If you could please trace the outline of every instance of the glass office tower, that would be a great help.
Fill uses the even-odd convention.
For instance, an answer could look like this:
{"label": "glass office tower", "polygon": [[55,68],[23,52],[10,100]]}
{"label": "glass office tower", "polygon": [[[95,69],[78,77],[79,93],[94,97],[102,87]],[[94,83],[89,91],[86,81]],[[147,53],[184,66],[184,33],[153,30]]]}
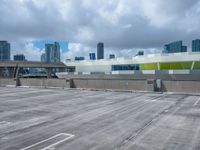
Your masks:
{"label": "glass office tower", "polygon": [[10,43],[9,43],[6,41],[0,41],[0,61],[9,60],[10,60]]}
{"label": "glass office tower", "polygon": [[104,43],[98,43],[97,46],[97,59],[104,59]]}
{"label": "glass office tower", "polygon": [[197,40],[193,40],[192,43],[192,52],[200,52],[200,39],[195,39]]}
{"label": "glass office tower", "polygon": [[95,53],[89,53],[89,56],[90,60],[96,60],[96,58]]}
{"label": "glass office tower", "polygon": [[41,58],[43,58],[42,60],[46,59],[44,60],[47,62],[60,62],[60,46],[58,42],[53,43],[55,44],[45,44],[45,55]]}
{"label": "glass office tower", "polygon": [[13,56],[14,61],[25,61],[26,60],[24,55],[22,54],[18,54]]}
{"label": "glass office tower", "polygon": [[167,53],[174,53],[187,52],[187,46],[183,46],[183,42],[181,41],[175,41],[177,42],[173,42],[165,45],[164,47],[164,51],[162,52]]}

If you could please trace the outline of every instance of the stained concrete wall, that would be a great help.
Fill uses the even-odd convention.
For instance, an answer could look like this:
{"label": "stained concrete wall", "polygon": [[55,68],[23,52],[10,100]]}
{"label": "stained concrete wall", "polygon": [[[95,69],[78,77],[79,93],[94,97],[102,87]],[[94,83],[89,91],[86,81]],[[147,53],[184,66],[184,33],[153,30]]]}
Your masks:
{"label": "stained concrete wall", "polygon": [[[90,78],[76,78],[72,80],[60,79],[43,79],[25,78],[21,78],[20,80],[19,78],[19,83],[21,86],[38,87],[43,87],[41,88],[48,87],[53,87],[68,88],[72,87],[75,88],[79,88],[100,89],[105,89],[122,90],[143,91],[147,91],[147,80],[143,79],[134,79],[136,80],[130,79],[110,79],[102,78],[98,79]],[[200,81],[176,80],[162,80],[162,86],[161,91],[164,92],[172,92],[191,93],[200,93]],[[17,81],[11,78],[5,78],[7,79],[0,78],[0,86],[12,85],[15,86]]]}
{"label": "stained concrete wall", "polygon": [[162,91],[165,92],[174,92],[189,93],[200,93],[200,81],[162,81]]}
{"label": "stained concrete wall", "polygon": [[200,75],[198,74],[178,74],[174,75],[166,74],[143,74],[121,75],[110,75],[100,74],[82,75],[76,75],[68,74],[70,75],[65,75],[65,79],[86,79],[90,80],[91,79],[106,79],[113,80],[111,79],[124,80],[140,80],[155,79],[168,80],[187,81],[200,81]]}
{"label": "stained concrete wall", "polygon": [[146,89],[146,80],[117,80],[95,79],[73,79],[74,87],[77,88],[84,88],[101,89],[113,89],[128,90],[132,90],[145,91]]}
{"label": "stained concrete wall", "polygon": [[44,79],[46,78],[42,79],[27,78],[24,78],[20,79],[20,85],[23,86],[34,86],[38,87],[36,86],[43,87],[64,87],[62,88],[66,87],[69,87],[69,84],[66,83],[69,83],[65,81],[67,80],[59,79]]}
{"label": "stained concrete wall", "polygon": [[70,88],[70,84],[69,80],[61,79],[49,79],[43,78],[45,79],[29,78],[20,78],[17,83],[17,80],[16,79],[10,78],[0,78],[0,86],[6,86],[10,85],[17,86],[15,85],[19,86],[23,86],[36,87],[57,87]]}
{"label": "stained concrete wall", "polygon": [[15,86],[16,85],[16,81],[12,78],[0,78],[0,86],[4,86],[11,85]]}
{"label": "stained concrete wall", "polygon": [[58,87],[67,88],[71,87],[69,86],[69,82],[65,81],[67,80],[61,79],[44,79],[46,78],[42,79],[26,78],[21,78],[20,81],[20,86],[25,86],[40,87]]}
{"label": "stained concrete wall", "polygon": [[[109,80],[103,79],[88,79],[81,78],[79,79],[75,78],[77,79],[73,79],[74,87],[76,88],[80,88],[99,89],[113,89],[124,90],[143,91],[147,91],[147,80],[136,80],[110,79]],[[200,93],[200,81],[184,81],[178,80],[180,81],[170,80],[162,80],[162,85],[161,92],[165,92],[186,93]]]}
{"label": "stained concrete wall", "polygon": [[28,78],[24,78],[26,79],[20,79],[19,85],[20,84],[19,86],[39,86],[40,87],[45,86],[45,80],[47,79],[36,79],[32,78],[34,79]]}

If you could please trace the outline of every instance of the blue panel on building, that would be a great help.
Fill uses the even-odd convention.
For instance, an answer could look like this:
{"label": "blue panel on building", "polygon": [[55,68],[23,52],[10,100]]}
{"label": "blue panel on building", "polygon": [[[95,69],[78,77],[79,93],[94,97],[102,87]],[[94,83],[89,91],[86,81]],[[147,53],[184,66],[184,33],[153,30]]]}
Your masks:
{"label": "blue panel on building", "polygon": [[125,65],[113,65],[112,67],[112,71],[122,71],[135,70],[140,70],[139,64],[129,64]]}

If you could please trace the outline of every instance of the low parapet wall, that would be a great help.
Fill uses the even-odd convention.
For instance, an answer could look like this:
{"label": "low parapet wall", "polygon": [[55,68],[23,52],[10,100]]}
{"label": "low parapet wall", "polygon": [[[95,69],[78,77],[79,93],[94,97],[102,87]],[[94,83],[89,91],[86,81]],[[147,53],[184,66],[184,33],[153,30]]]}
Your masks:
{"label": "low parapet wall", "polygon": [[113,75],[99,74],[94,74],[88,75],[86,74],[82,75],[78,74],[78,75],[71,74],[63,75],[64,76],[59,78],[64,79],[89,79],[87,80],[94,79],[106,79],[113,80],[111,79],[124,80],[139,80],[156,79],[167,80],[172,81],[170,80],[181,81],[200,81],[200,74],[194,74],[196,73],[190,74],[167,74],[164,72],[157,74],[117,74]]}
{"label": "low parapet wall", "polygon": [[12,78],[0,78],[0,86],[8,86],[9,85],[16,86],[16,80],[15,80]]}
{"label": "low parapet wall", "polygon": [[173,92],[188,93],[200,93],[200,81],[169,81],[163,80],[162,83],[162,91],[165,92]]}
{"label": "low parapet wall", "polygon": [[82,88],[99,89],[111,89],[128,90],[145,91],[146,89],[146,80],[128,80],[110,79],[73,79],[73,84],[74,88]]}
{"label": "low parapet wall", "polygon": [[70,87],[69,84],[70,83],[63,79],[48,79],[44,78],[42,79],[26,78],[21,78],[19,82],[19,86],[23,86],[38,87],[55,87],[68,88]]}
{"label": "low parapet wall", "polygon": [[0,86],[6,86],[10,85],[15,86],[19,86],[36,87],[42,87],[40,88],[47,87],[57,87],[66,88],[70,88],[70,86],[69,81],[68,81],[64,79],[48,79],[44,78],[40,79],[36,78],[22,78],[18,79],[8,78],[0,78]]}
{"label": "low parapet wall", "polygon": [[[73,79],[74,88],[80,88],[99,89],[111,89],[124,90],[143,91],[148,91],[149,89],[147,84],[147,80],[132,80],[108,79],[110,80],[102,79]],[[184,81],[166,80],[162,80],[161,83],[161,89],[157,90],[159,91],[162,92],[166,92],[185,93],[200,93],[200,81],[187,81],[189,80]]]}
{"label": "low parapet wall", "polygon": [[[146,79],[134,79],[112,78],[114,79],[106,78],[98,78],[100,79],[94,78],[76,78],[68,80],[64,79],[42,79],[26,78],[22,78],[17,81],[17,80],[6,78],[8,79],[2,79],[1,77],[0,82],[0,86],[5,86],[10,85],[14,86],[19,85],[17,86],[38,87],[44,88],[49,87],[70,88],[74,88],[95,89],[101,89],[108,90],[106,89],[121,90],[142,91],[148,91],[149,89],[147,82],[148,83]],[[160,92],[173,92],[178,93],[176,92],[185,93],[200,93],[200,81],[179,80],[161,80],[161,87]]]}

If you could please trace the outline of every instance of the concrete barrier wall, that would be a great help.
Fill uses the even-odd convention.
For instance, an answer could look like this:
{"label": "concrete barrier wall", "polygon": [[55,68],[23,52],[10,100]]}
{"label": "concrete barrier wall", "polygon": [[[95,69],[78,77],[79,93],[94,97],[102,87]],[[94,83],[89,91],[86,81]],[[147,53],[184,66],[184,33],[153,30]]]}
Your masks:
{"label": "concrete barrier wall", "polygon": [[20,86],[35,86],[42,87],[46,85],[45,82],[46,79],[36,79],[32,78],[34,79],[28,78],[24,78],[26,79],[20,79]]}
{"label": "concrete barrier wall", "polygon": [[162,91],[165,92],[174,92],[189,93],[200,93],[200,81],[162,81]]}
{"label": "concrete barrier wall", "polygon": [[11,85],[15,86],[16,85],[16,81],[12,78],[0,78],[0,86],[4,86]]}
{"label": "concrete barrier wall", "polygon": [[46,81],[46,85],[50,87],[65,87],[69,88],[70,87],[69,82],[69,81],[58,79],[47,79]]}
{"label": "concrete barrier wall", "polygon": [[[143,91],[147,91],[147,81],[145,80],[120,80],[118,79],[114,80],[108,79],[110,80],[100,79],[74,79],[73,81],[75,89],[76,88],[82,88],[101,89],[111,89],[126,90]],[[167,92],[194,93],[200,93],[200,81],[178,81],[168,80],[164,80],[163,79],[162,84],[161,92]]]}
{"label": "concrete barrier wall", "polygon": [[94,74],[88,75],[70,75],[72,74],[66,75],[64,79],[95,79],[95,80],[100,79],[104,79],[111,80],[115,79],[120,80],[140,80],[155,79],[168,80],[187,81],[200,81],[200,75],[198,74],[191,74],[193,75],[184,74],[180,75],[182,74],[173,75],[169,74],[163,74],[159,73],[161,74],[145,74],[123,75],[104,75],[100,74],[92,75]]}
{"label": "concrete barrier wall", "polygon": [[85,88],[102,89],[114,89],[127,90],[131,90],[146,91],[146,80],[113,80],[97,79],[74,79],[73,81],[75,89],[76,88]]}
{"label": "concrete barrier wall", "polygon": [[25,86],[40,87],[59,87],[66,88],[64,87],[68,88],[70,87],[69,84],[70,83],[63,79],[44,79],[46,78],[42,79],[26,78],[21,78],[20,80],[20,84],[21,86]]}
{"label": "concrete barrier wall", "polygon": [[[21,86],[38,87],[55,87],[68,88],[72,87],[77,88],[81,88],[100,89],[104,89],[123,90],[144,91],[148,90],[147,89],[147,81],[142,79],[138,80],[124,79],[104,79],[106,78],[95,79],[91,78],[91,79],[87,78],[73,79],[73,82],[69,80],[63,79],[44,79],[24,78],[20,78],[19,82]],[[200,93],[200,81],[184,81],[178,80],[180,81],[170,80],[162,80],[162,86],[161,91],[164,92],[171,92],[192,93]],[[13,79],[9,78],[6,79],[0,78],[0,86],[4,86],[11,85],[15,86],[17,82]],[[70,82],[73,83],[70,87]]]}

